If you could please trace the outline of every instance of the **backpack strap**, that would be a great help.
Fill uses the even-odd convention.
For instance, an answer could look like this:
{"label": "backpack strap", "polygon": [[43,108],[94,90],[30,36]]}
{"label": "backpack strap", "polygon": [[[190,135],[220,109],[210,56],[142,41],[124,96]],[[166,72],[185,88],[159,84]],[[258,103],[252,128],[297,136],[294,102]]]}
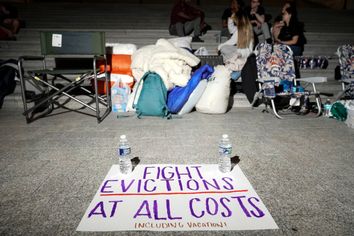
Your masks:
{"label": "backpack strap", "polygon": [[165,108],[166,108],[165,116],[163,117],[166,117],[168,119],[172,119],[171,111],[170,113],[166,104]]}
{"label": "backpack strap", "polygon": [[146,78],[147,74],[147,72],[140,80],[136,88],[136,90],[134,95],[133,104],[132,106],[135,110],[136,106],[136,96],[139,89],[143,80]]}

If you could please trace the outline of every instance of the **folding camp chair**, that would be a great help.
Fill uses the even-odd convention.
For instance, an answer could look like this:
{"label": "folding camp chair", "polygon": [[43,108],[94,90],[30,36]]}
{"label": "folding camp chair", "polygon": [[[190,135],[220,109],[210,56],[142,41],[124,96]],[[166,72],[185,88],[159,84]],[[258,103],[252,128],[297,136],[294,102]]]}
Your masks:
{"label": "folding camp chair", "polygon": [[340,45],[337,50],[337,54],[339,58],[340,70],[342,87],[342,91],[337,94],[335,98],[335,100],[344,99],[354,99],[354,46],[352,45]]}
{"label": "folding camp chair", "polygon": [[[105,65],[100,77],[104,78],[106,87],[106,91],[109,91],[108,86],[109,82],[106,73],[106,69],[107,65],[105,53],[105,36],[104,32],[69,31],[57,31],[53,32],[40,32],[41,56],[23,56],[19,58],[18,63],[20,74],[20,78],[24,111],[27,123],[44,116],[51,112],[53,108],[61,107],[96,117],[98,124],[108,115],[111,109],[111,104],[110,93],[102,95],[98,93],[98,87],[97,83],[99,72],[97,68],[99,61]],[[41,99],[30,98],[26,86],[31,85],[40,93],[34,96]],[[42,69],[30,70],[27,61],[31,61],[42,64]],[[82,105],[81,109],[70,109],[65,105],[72,100]],[[77,62],[83,62],[88,60],[91,63],[87,66],[79,66]],[[53,60],[57,62],[53,68],[48,68],[47,64],[53,64]],[[94,112],[86,112],[78,111],[84,108],[87,108]],[[65,67],[57,67],[66,60],[67,62]],[[38,111],[47,110],[36,117]],[[103,112],[100,111],[100,106],[107,109]],[[93,81],[93,86],[89,86],[88,81]],[[67,97],[65,101],[60,97]],[[84,95],[84,97],[76,95]],[[34,101],[34,105],[30,105]],[[61,82],[56,84],[57,81]]]}
{"label": "folding camp chair", "polygon": [[[305,114],[300,112],[301,108],[305,108],[310,102],[310,97],[315,97],[317,109],[317,116],[321,115],[322,107],[320,95],[315,86],[316,83],[322,83],[327,81],[326,77],[295,78],[295,67],[292,50],[286,45],[277,44],[273,46],[266,43],[262,43],[257,45],[255,52],[256,53],[257,71],[259,86],[259,90],[256,94],[252,103],[252,107],[261,103],[264,103],[266,107],[264,111],[268,111],[268,107],[270,106],[275,116],[280,119],[283,119],[285,115],[297,113],[298,114]],[[312,91],[306,90],[304,85],[307,85],[312,84]],[[298,86],[300,81],[303,86]]]}

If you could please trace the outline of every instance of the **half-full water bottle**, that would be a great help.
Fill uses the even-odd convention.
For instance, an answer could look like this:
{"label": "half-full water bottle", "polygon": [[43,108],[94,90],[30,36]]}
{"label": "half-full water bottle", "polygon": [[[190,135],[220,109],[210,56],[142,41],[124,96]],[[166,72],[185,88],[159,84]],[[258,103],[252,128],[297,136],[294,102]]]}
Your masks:
{"label": "half-full water bottle", "polygon": [[325,117],[329,117],[330,116],[331,104],[330,99],[327,99],[326,103],[324,105],[324,115]]}
{"label": "half-full water bottle", "polygon": [[119,159],[120,172],[123,174],[127,174],[132,172],[132,165],[130,156],[131,150],[130,146],[127,140],[126,135],[121,135],[120,138],[118,151]]}
{"label": "half-full water bottle", "polygon": [[219,143],[219,161],[218,166],[219,164],[219,170],[224,173],[232,171],[231,170],[231,161],[232,145],[227,134],[223,134],[222,137],[222,138]]}

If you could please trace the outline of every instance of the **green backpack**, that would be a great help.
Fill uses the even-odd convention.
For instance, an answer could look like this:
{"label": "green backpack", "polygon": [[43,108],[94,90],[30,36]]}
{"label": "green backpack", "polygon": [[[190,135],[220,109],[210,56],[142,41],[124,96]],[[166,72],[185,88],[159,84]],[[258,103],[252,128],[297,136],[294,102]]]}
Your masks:
{"label": "green backpack", "polygon": [[[140,118],[143,116],[155,116],[171,118],[171,115],[168,109],[166,101],[167,101],[167,90],[161,78],[157,73],[151,72],[147,72],[142,78],[136,88],[137,92],[143,81],[142,88],[137,103],[132,106],[136,109],[137,117]],[[135,96],[134,99],[135,102]]]}

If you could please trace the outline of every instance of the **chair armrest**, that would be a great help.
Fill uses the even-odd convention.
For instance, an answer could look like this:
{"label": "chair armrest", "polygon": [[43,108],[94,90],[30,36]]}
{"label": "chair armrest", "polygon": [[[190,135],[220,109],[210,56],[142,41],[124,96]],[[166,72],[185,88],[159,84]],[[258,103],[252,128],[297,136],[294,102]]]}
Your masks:
{"label": "chair armrest", "polygon": [[320,83],[327,82],[327,77],[308,77],[306,78],[300,78],[295,80],[297,81],[301,81],[311,83]]}
{"label": "chair armrest", "polygon": [[22,56],[20,57],[19,57],[18,61],[27,60],[44,60],[45,57],[43,56]]}
{"label": "chair armrest", "polygon": [[23,73],[22,75],[22,70],[24,70],[24,65],[23,67],[24,61],[42,61],[42,62],[44,66],[44,62],[45,58],[44,56],[22,56],[18,58],[18,67],[20,72],[20,76],[22,79]]}
{"label": "chair armrest", "polygon": [[100,59],[107,60],[105,55],[94,55],[94,60],[99,60]]}
{"label": "chair armrest", "polygon": [[257,82],[264,83],[264,81],[272,81],[272,80],[277,84],[281,82],[281,79],[278,77],[270,77],[266,78],[261,78],[257,79]]}
{"label": "chair armrest", "polygon": [[343,83],[350,83],[354,82],[354,78],[350,79],[345,79],[339,80]]}

